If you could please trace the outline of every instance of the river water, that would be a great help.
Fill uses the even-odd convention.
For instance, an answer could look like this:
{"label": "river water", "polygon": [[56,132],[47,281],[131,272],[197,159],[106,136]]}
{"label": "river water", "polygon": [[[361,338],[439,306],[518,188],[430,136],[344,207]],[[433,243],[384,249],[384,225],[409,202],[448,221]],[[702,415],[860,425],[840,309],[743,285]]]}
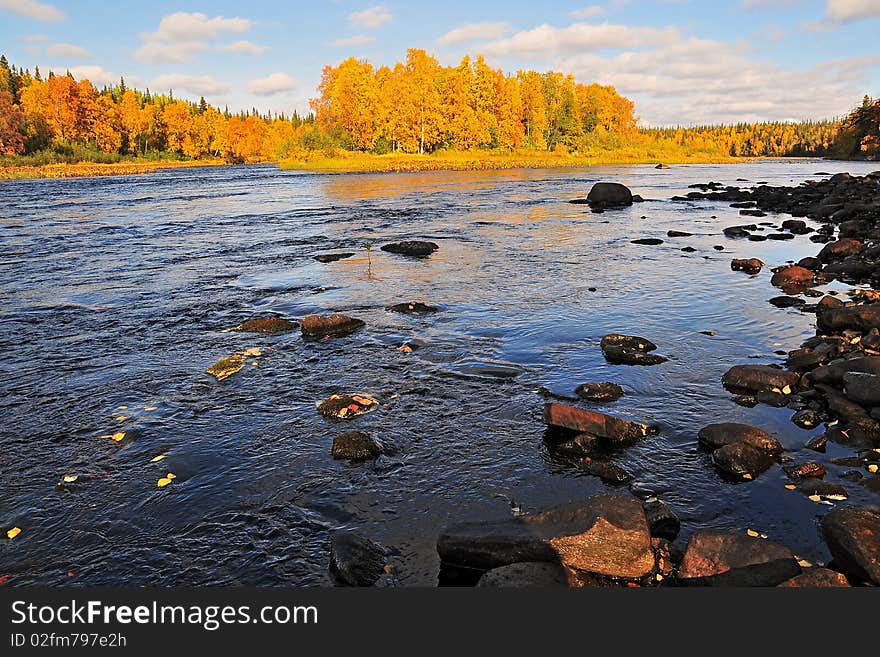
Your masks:
{"label": "river water", "polygon": [[[546,452],[540,386],[566,394],[585,381],[615,381],[627,390],[623,399],[597,409],[661,426],[662,431],[619,455],[617,461],[635,476],[634,489],[659,494],[683,519],[681,543],[699,527],[761,531],[813,562],[829,559],[816,522],[829,509],[787,489],[779,466],[743,485],[724,482],[697,446],[696,432],[711,421],[743,421],[776,433],[795,460],[827,460],[850,452],[833,446],[822,456],[801,448],[813,434],[790,423],[790,409],[739,407],[719,383],[723,371],[740,362],[782,362],[776,351],[793,349],[814,332],[815,315],[772,307],[769,267],[756,278],[729,270],[731,257],[758,257],[770,266],[819,252],[805,235],[788,242],[735,241],[720,235],[723,226],[753,222],[725,203],[670,201],[696,182],[793,184],[823,172],[866,173],[877,165],[799,160],[656,170],[652,167],[366,175],[323,175],[281,171],[272,166],[173,169],[139,177],[0,182],[0,417],[0,528],[19,526],[23,533],[0,543],[0,572],[13,585],[327,585],[328,530],[353,527],[391,548],[394,573],[402,585],[437,585],[436,536],[446,522],[499,518],[607,490],[606,484]],[[296,332],[271,337],[224,331],[266,312],[293,318],[332,311],[365,319],[367,328],[345,339],[305,343]],[[670,362],[649,368],[608,365],[597,344],[607,332],[636,333],[654,341]],[[649,200],[624,210],[597,214],[566,201],[583,196],[598,179],[622,182]],[[354,465],[330,459],[332,436],[351,429],[372,431],[391,452],[370,463]],[[367,392],[383,402],[382,409],[344,424],[320,417],[315,403],[337,392]],[[219,358],[251,346],[267,352],[257,363],[219,384],[203,371]],[[400,238],[433,239],[441,248],[424,261],[383,253],[377,246]],[[443,312],[421,318],[389,313],[385,306],[410,299],[438,304]],[[357,252],[351,259],[322,265],[312,256],[336,250]],[[851,503],[877,502],[864,488],[848,484]],[[417,337],[425,346],[409,354],[396,348]],[[637,246],[630,239],[660,236],[661,246]],[[690,238],[666,238],[670,228],[695,233]],[[843,469],[830,465],[827,481],[838,483]],[[169,471],[178,476],[168,487],[155,485]],[[78,482],[58,488],[61,477],[76,475]],[[126,431],[123,443],[101,437]],[[368,262],[364,242],[376,245]]]}

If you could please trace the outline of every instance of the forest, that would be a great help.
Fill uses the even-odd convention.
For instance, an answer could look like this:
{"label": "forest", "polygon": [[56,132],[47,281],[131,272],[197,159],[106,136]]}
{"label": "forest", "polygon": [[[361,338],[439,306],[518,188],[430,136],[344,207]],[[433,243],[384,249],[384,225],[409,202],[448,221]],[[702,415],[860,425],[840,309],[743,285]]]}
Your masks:
{"label": "forest", "polygon": [[559,72],[520,71],[511,76],[488,65],[482,56],[464,57],[456,67],[445,67],[424,50],[410,49],[404,62],[376,68],[367,61],[349,58],[335,66],[325,66],[309,115],[260,113],[257,109],[234,113],[211,106],[203,97],[196,102],[173,97],[173,92],[129,89],[124,81],[98,89],[88,80],[10,66],[5,56],[0,57],[0,154],[4,163],[117,162],[124,159],[217,160],[234,163],[337,158],[353,154],[538,153],[573,155],[638,148],[643,157],[665,154],[745,157],[824,156],[874,159],[880,152],[880,101],[865,97],[862,104],[841,120],[794,123],[767,123],[696,127],[640,128],[633,103],[610,86],[578,83],[572,75]]}

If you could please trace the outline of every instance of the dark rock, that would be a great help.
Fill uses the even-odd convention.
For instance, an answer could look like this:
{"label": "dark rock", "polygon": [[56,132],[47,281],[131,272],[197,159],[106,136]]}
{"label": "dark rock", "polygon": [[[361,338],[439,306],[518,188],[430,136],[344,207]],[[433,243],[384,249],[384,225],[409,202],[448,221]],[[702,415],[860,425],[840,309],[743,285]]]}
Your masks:
{"label": "dark rock", "polygon": [[538,588],[567,587],[568,583],[565,571],[559,564],[544,562],[527,562],[525,563],[516,563],[492,569],[483,574],[477,583],[477,587],[508,588]]}
{"label": "dark rock", "polygon": [[875,328],[880,328],[880,303],[871,305],[849,306],[841,308],[828,308],[821,311],[817,317],[817,324],[820,330],[828,332],[837,332],[847,329],[851,329],[863,332],[869,331]]}
{"label": "dark rock", "polygon": [[649,530],[642,505],[633,497],[621,495],[598,495],[578,502],[572,502],[549,509],[541,513],[493,522],[468,522],[449,526],[442,531],[438,540],[437,549],[441,560],[449,564],[483,570],[524,562],[543,562],[558,563],[576,573],[603,578],[638,580],[651,574],[656,566]]}
{"label": "dark rock", "polygon": [[709,425],[700,430],[698,434],[699,442],[706,447],[713,450],[724,446],[742,442],[771,455],[775,456],[783,453],[783,447],[775,437],[756,427],[739,423],[718,423]]}
{"label": "dark rock", "polygon": [[365,326],[365,321],[340,314],[335,314],[328,316],[321,316],[313,315],[303,318],[301,322],[301,330],[303,335],[307,337],[318,338],[329,336],[342,336],[352,333]]}
{"label": "dark rock", "polygon": [[632,205],[633,201],[633,196],[630,190],[622,184],[605,182],[599,182],[594,185],[588,195],[587,200],[592,207],[608,208],[623,207]]}
{"label": "dark rock", "polygon": [[734,271],[743,271],[749,274],[758,274],[761,270],[764,263],[760,260],[756,258],[749,259],[733,259],[731,263],[731,269]]}
{"label": "dark rock", "polygon": [[320,414],[326,417],[341,419],[350,419],[376,409],[379,405],[377,401],[366,396],[356,395],[344,395],[334,394],[319,404],[317,409]]}
{"label": "dark rock", "polygon": [[840,501],[848,498],[848,493],[844,487],[836,484],[828,483],[818,478],[805,478],[798,481],[797,486],[797,490],[810,497],[819,497],[825,499]]}
{"label": "dark rock", "polygon": [[836,565],[845,573],[854,579],[880,585],[880,512],[865,508],[850,507],[831,511],[821,520],[821,530]]}
{"label": "dark rock", "polygon": [[806,305],[806,302],[801,298],[790,296],[777,296],[769,299],[769,303],[774,306],[780,308],[788,308]]}
{"label": "dark rock", "polygon": [[379,456],[383,451],[383,446],[368,433],[354,431],[341,434],[334,438],[331,451],[332,458],[341,460],[360,461],[373,459]]}
{"label": "dark rock", "polygon": [[655,238],[642,238],[640,239],[632,240],[631,243],[639,245],[659,245],[664,243],[663,239]]}
{"label": "dark rock", "polygon": [[796,588],[841,587],[851,587],[844,575],[826,568],[815,567],[806,569],[803,573],[778,585],[779,587]]}
{"label": "dark rock", "polygon": [[352,531],[342,530],[335,530],[330,533],[330,571],[338,584],[360,587],[367,587],[372,586],[384,575],[385,560],[387,552],[384,547]]}
{"label": "dark rock", "polygon": [[806,443],[805,448],[808,449],[819,452],[825,452],[828,438],[825,434],[815,437]]}
{"label": "dark rock", "polygon": [[667,169],[671,168],[670,166],[663,163],[660,163],[655,166],[655,169]]}
{"label": "dark rock", "polygon": [[817,412],[810,409],[802,409],[794,414],[791,419],[793,423],[802,428],[807,429],[813,429],[821,423],[821,418]]}
{"label": "dark rock", "polygon": [[328,263],[337,261],[349,258],[355,255],[354,253],[334,253],[330,254],[321,254],[314,256],[314,259],[322,263]]}
{"label": "dark rock", "polygon": [[821,261],[814,257],[805,257],[798,262],[797,265],[806,269],[813,271],[821,268]]}
{"label": "dark rock", "polygon": [[844,302],[831,295],[824,295],[817,304],[817,312],[822,312],[831,309],[841,308],[845,306]]}
{"label": "dark rock", "polygon": [[561,442],[553,442],[549,444],[550,449],[556,453],[568,456],[579,457],[589,456],[605,448],[605,444],[601,438],[586,433],[582,433],[570,438],[563,439]]}
{"label": "dark rock", "polygon": [[249,320],[237,326],[233,330],[239,332],[249,332],[265,334],[276,334],[286,332],[293,330],[297,327],[296,323],[282,318],[272,317],[266,317],[264,318],[257,318]]}
{"label": "dark rock", "polygon": [[760,210],[756,209],[742,209],[739,214],[745,216],[762,217],[766,217],[767,215],[766,213]]}
{"label": "dark rock", "polygon": [[585,433],[602,438],[616,446],[632,444],[651,433],[651,428],[647,425],[559,403],[550,402],[545,404],[543,418],[547,425],[580,433]]}
{"label": "dark rock", "polygon": [[640,365],[648,366],[660,364],[668,361],[665,357],[648,353],[657,349],[655,344],[644,338],[637,336],[630,336],[615,334],[609,334],[602,338],[600,345],[606,360],[613,364]]}
{"label": "dark rock", "polygon": [[588,383],[580,385],[575,389],[575,393],[581,398],[589,401],[598,402],[604,402],[615,401],[624,395],[624,390],[619,385],[609,382],[603,382],[599,383]]}
{"label": "dark rock", "polygon": [[690,538],[678,573],[679,581],[686,584],[717,586],[775,586],[801,574],[801,569],[795,556],[789,549],[766,540],[733,533],[713,531],[699,531]]}
{"label": "dark rock", "polygon": [[421,302],[411,302],[407,303],[400,303],[387,307],[387,310],[405,314],[420,314],[435,313],[439,311],[439,308],[435,306],[427,305]]}
{"label": "dark rock", "polygon": [[759,450],[744,442],[736,442],[717,449],[712,453],[712,462],[720,470],[726,474],[740,479],[751,479],[770,468],[775,461],[773,457],[765,451]]}
{"label": "dark rock", "polygon": [[816,369],[809,375],[814,384],[838,384],[842,383],[846,374],[852,372],[861,372],[880,376],[880,356],[858,356],[860,357],[844,358],[833,361]]}
{"label": "dark rock", "polygon": [[646,501],[643,505],[650,530],[652,536],[670,540],[674,540],[677,536],[680,530],[680,520],[672,510],[661,500],[654,498]]}
{"label": "dark rock", "polygon": [[822,478],[826,473],[825,467],[822,464],[813,462],[797,464],[784,466],[783,470],[789,478],[793,479],[814,478]]}
{"label": "dark rock", "polygon": [[579,470],[593,476],[597,477],[607,484],[614,485],[620,485],[630,482],[633,478],[630,473],[610,460],[587,457],[584,461],[579,464]]}
{"label": "dark rock", "polygon": [[697,249],[693,247],[689,246],[685,247],[680,250],[687,253],[692,253],[697,251]]}
{"label": "dark rock", "polygon": [[[723,231],[724,235],[730,238],[747,238],[751,234],[747,228],[742,226],[732,226],[724,229]],[[756,228],[752,228],[753,231]]]}
{"label": "dark rock", "polygon": [[694,234],[688,232],[675,230],[669,230],[666,235],[671,238],[682,237],[690,237]]}
{"label": "dark rock", "polygon": [[880,375],[858,372],[849,372],[843,375],[844,389],[844,395],[850,400],[864,406],[880,406]]}
{"label": "dark rock", "polygon": [[824,263],[842,259],[848,256],[859,255],[866,249],[864,243],[859,240],[848,238],[841,238],[839,240],[826,244],[820,252],[817,257]]}
{"label": "dark rock", "polygon": [[810,231],[803,220],[790,219],[782,222],[781,227],[784,229],[796,234],[805,234]]}
{"label": "dark rock", "polygon": [[761,392],[777,389],[784,392],[787,386],[791,391],[797,387],[801,377],[795,372],[790,372],[768,365],[737,365],[728,370],[722,377],[722,383],[727,389],[745,390]]}
{"label": "dark rock", "polygon": [[719,245],[715,245],[714,247],[713,245],[713,249],[717,251],[722,251],[724,250],[724,246]]}
{"label": "dark rock", "polygon": [[440,247],[436,243],[424,241],[401,241],[403,242],[392,243],[382,246],[381,250],[392,253],[414,257],[425,257],[429,256]]}

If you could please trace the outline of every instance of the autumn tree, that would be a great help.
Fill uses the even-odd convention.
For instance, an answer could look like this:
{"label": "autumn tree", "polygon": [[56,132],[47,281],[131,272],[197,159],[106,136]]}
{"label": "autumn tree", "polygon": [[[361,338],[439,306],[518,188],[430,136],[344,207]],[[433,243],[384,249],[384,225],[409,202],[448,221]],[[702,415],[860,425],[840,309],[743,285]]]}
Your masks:
{"label": "autumn tree", "polygon": [[8,90],[0,89],[0,155],[10,156],[19,155],[24,151],[25,143],[25,117],[23,112],[13,104],[13,96]]}

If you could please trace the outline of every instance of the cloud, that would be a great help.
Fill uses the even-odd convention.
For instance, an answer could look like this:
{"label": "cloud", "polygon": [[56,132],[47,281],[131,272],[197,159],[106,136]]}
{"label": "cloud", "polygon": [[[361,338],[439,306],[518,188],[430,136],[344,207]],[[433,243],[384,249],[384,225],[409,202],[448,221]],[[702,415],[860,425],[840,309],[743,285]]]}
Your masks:
{"label": "cloud", "polygon": [[827,0],[826,20],[835,23],[842,23],[866,19],[880,16],[880,0]]}
{"label": "cloud", "polygon": [[788,7],[793,4],[793,0],[742,0],[742,4],[743,8],[750,11],[753,10],[770,9],[778,7]]}
{"label": "cloud", "polygon": [[84,66],[77,66],[66,68],[52,68],[51,72],[56,75],[64,75],[69,71],[77,81],[85,80],[89,80],[93,85],[98,87],[115,84],[119,80],[119,76],[114,73],[106,71],[103,67],[95,65],[88,65]]}
{"label": "cloud", "polygon": [[34,0],[0,0],[0,10],[5,11],[21,16],[35,20],[45,22],[56,22],[65,20],[65,14],[54,6]]}
{"label": "cloud", "polygon": [[377,29],[386,23],[392,21],[392,15],[384,5],[374,5],[364,10],[350,14],[348,17],[349,24],[368,29]]}
{"label": "cloud", "polygon": [[367,35],[358,35],[346,38],[340,38],[330,42],[328,45],[335,47],[347,47],[367,45],[375,42],[377,38]]}
{"label": "cloud", "polygon": [[153,79],[150,86],[155,89],[160,90],[181,90],[202,96],[211,95],[218,95],[226,93],[231,90],[229,87],[210,76],[203,76],[180,74],[163,74]]}
{"label": "cloud", "polygon": [[177,12],[163,17],[156,31],[140,35],[143,44],[133,55],[136,60],[148,63],[184,63],[189,61],[198,53],[207,50],[210,43],[227,34],[240,34],[249,30],[255,23],[251,20],[239,17],[229,18],[218,16],[211,18],[202,13]]}
{"label": "cloud", "polygon": [[219,50],[226,52],[230,52],[240,54],[255,55],[259,55],[267,51],[268,47],[250,42],[246,40],[240,40],[219,47]]}
{"label": "cloud", "polygon": [[673,27],[661,28],[612,24],[606,23],[601,24],[575,23],[566,27],[560,28],[544,24],[530,30],[521,31],[506,39],[497,40],[486,45],[482,50],[486,55],[527,57],[540,59],[562,54],[611,49],[616,50],[674,44],[682,39],[681,31]]}
{"label": "cloud", "polygon": [[467,42],[498,39],[508,33],[511,28],[509,23],[503,22],[483,22],[479,23],[466,23],[446,33],[437,39],[437,43],[445,45]]}
{"label": "cloud", "polygon": [[43,34],[33,34],[25,37],[25,40],[29,43],[37,43],[46,41],[49,38]]}
{"label": "cloud", "polygon": [[285,73],[281,72],[275,72],[266,77],[253,80],[248,86],[248,90],[252,93],[259,96],[269,96],[293,90],[297,87],[297,83],[292,77]]}
{"label": "cloud", "polygon": [[46,51],[47,55],[54,57],[61,57],[87,59],[92,57],[91,53],[83,47],[65,43],[58,43],[49,46]]}
{"label": "cloud", "polygon": [[597,17],[605,13],[605,9],[597,5],[593,5],[584,8],[572,11],[570,14],[574,18],[586,20]]}

